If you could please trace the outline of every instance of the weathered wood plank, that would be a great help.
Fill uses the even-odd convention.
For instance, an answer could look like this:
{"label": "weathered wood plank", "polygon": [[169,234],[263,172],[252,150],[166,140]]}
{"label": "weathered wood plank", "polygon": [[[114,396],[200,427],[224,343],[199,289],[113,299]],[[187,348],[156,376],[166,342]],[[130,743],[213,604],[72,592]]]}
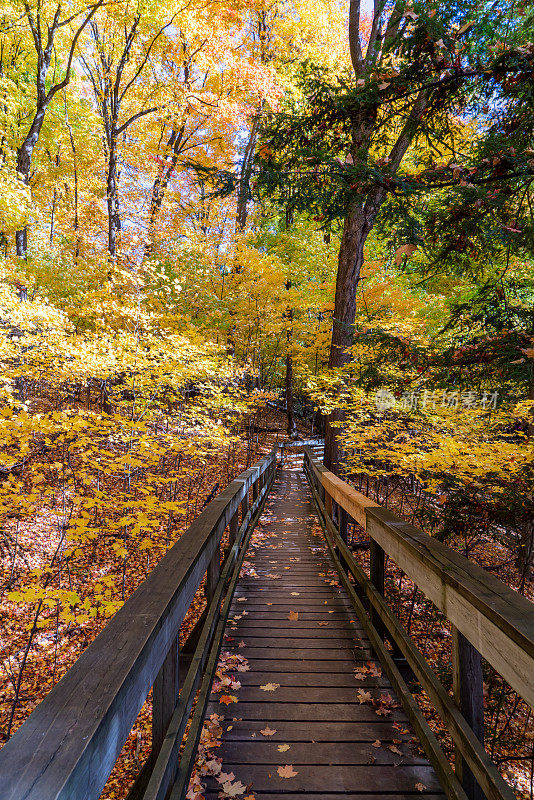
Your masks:
{"label": "weathered wood plank", "polygon": [[275,729],[275,734],[267,740],[258,731],[265,726],[257,721],[237,719],[224,724],[227,729],[224,733],[222,754],[224,754],[224,746],[226,742],[241,741],[247,743],[256,739],[272,742],[276,745],[286,742],[304,742],[310,744],[314,742],[346,742],[350,743],[359,742],[387,741],[400,738],[398,729],[393,726],[395,721],[376,717],[375,719],[356,722],[318,720],[314,722],[312,732],[308,722],[299,721],[277,720],[276,725],[270,724],[271,729]]}
{"label": "weathered wood plank", "polygon": [[[321,704],[342,703],[347,706],[351,705],[359,706],[358,693],[364,682],[356,681],[353,676],[353,682],[351,686],[345,687],[323,685],[315,688],[311,699],[309,687],[303,686],[284,686],[284,679],[282,676],[278,682],[264,679],[260,686],[242,685],[239,695],[239,711],[243,702],[260,703],[271,702],[293,704],[308,704],[312,706]],[[375,686],[368,686],[367,691],[374,700],[378,701],[383,690],[382,687],[378,688],[375,681]],[[267,684],[280,682],[281,686],[272,692],[267,692],[259,687]],[[216,702],[217,698],[215,694],[212,699]],[[371,709],[376,714],[376,706]],[[359,709],[352,709],[353,714]],[[289,713],[292,708],[287,708]]]}
{"label": "weathered wood plank", "polygon": [[[301,765],[328,765],[334,767],[338,765],[368,765],[371,756],[375,759],[374,766],[382,764],[399,764],[404,758],[388,749],[394,739],[381,740],[381,747],[372,747],[376,739],[363,742],[346,741],[326,742],[294,742],[282,758],[290,760],[291,763]],[[237,765],[248,764],[260,764],[281,765],[281,755],[278,750],[279,742],[254,740],[245,742],[229,742],[225,744],[225,759]],[[401,743],[398,747],[413,764],[427,764],[425,757],[413,756],[409,746]]]}
{"label": "weathered wood plank", "polygon": [[[366,766],[353,765],[332,767],[328,765],[304,765],[300,771],[297,765],[293,765],[298,773],[291,781],[291,791],[308,793],[310,786],[317,792],[326,791],[343,793],[361,791],[361,787],[365,786],[369,792],[377,793],[382,797],[387,794],[395,794],[399,792],[416,791],[416,783],[421,783],[432,792],[439,792],[441,788],[431,767],[423,764],[414,764],[400,769],[392,765]],[[244,768],[240,765],[225,761],[225,771],[234,772],[237,780],[241,780],[246,786],[251,782],[254,792],[283,792],[288,790],[288,781],[278,775],[278,771],[267,765],[249,765]],[[281,758],[280,765],[292,763],[289,759]],[[207,785],[215,788],[217,784],[212,779]]]}
{"label": "weathered wood plank", "polygon": [[[303,796],[301,792],[293,792],[285,790],[281,792],[261,791],[254,790],[254,794],[255,800],[303,800]],[[423,798],[423,800],[443,800],[446,796],[443,794],[429,793],[424,790],[421,792],[416,790],[412,793],[396,793],[390,796],[396,800],[417,800],[417,798]],[[365,794],[362,788],[359,793],[347,792],[343,792],[342,796],[343,800],[369,800],[372,798],[376,799],[376,795],[371,788],[370,793]],[[326,792],[317,793],[307,791],[305,795],[306,800],[340,800],[340,793],[333,794]],[[206,800],[220,800],[220,788],[213,791],[208,791],[205,795]]]}

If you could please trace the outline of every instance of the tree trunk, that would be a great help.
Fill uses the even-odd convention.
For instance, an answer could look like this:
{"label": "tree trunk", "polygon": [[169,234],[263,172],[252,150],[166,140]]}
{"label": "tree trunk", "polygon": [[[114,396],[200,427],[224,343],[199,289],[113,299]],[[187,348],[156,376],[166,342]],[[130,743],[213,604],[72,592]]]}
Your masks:
{"label": "tree trunk", "polygon": [[164,161],[161,165],[153,184],[151,196],[151,201],[148,226],[149,234],[149,241],[146,245],[145,250],[145,258],[149,258],[152,253],[154,246],[154,240],[157,221],[168,185],[175,171],[182,148],[185,134],[185,123],[178,129],[173,129],[167,142],[166,153],[170,153],[170,158],[168,161],[166,155]]}
{"label": "tree trunk", "polygon": [[[26,184],[29,184],[33,152],[38,141],[41,129],[44,121],[47,105],[38,107],[27,135],[18,152],[16,169],[23,179]],[[26,259],[27,255],[28,241],[28,236],[27,225],[22,230],[16,231],[15,237],[16,247],[16,255],[20,258]]]}
{"label": "tree trunk", "polygon": [[[291,438],[295,438],[297,434],[297,430],[295,421],[294,412],[293,381],[293,366],[291,349],[292,339],[292,334],[291,325],[293,317],[293,313],[290,307],[287,312],[288,323],[287,334],[286,368],[285,381],[285,393],[287,421],[287,435]],[[286,286],[287,291],[291,288],[291,281],[287,281]]]}
{"label": "tree trunk", "polygon": [[[334,313],[329,364],[330,369],[342,367],[351,360],[351,348],[353,341],[353,330],[356,308],[356,294],[364,258],[364,247],[367,237],[373,226],[385,195],[382,189],[377,188],[363,205],[359,204],[350,206],[345,220],[338,260]],[[329,414],[326,424],[324,460],[325,466],[338,475],[341,461],[341,454],[338,431],[338,425],[344,420],[344,413],[340,408]]]}
{"label": "tree trunk", "polygon": [[114,259],[116,255],[117,239],[117,233],[120,229],[119,202],[117,172],[118,164],[115,132],[113,130],[110,139],[110,145],[107,180],[107,198],[108,220],[108,249],[111,256]]}
{"label": "tree trunk", "polygon": [[236,220],[236,230],[239,232],[245,229],[248,213],[249,185],[252,172],[260,116],[263,104],[262,104],[252,123],[248,141],[244,153],[240,174],[237,197]]}

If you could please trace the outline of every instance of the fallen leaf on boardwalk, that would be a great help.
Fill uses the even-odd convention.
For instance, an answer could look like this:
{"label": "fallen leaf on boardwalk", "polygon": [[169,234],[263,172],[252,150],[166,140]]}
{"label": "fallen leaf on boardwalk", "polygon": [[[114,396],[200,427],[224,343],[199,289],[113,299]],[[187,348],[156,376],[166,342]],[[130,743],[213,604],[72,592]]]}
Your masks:
{"label": "fallen leaf on boardwalk", "polygon": [[229,773],[226,773],[222,772],[217,776],[217,781],[220,783],[224,783],[233,781],[235,779],[235,775],[233,772]]}
{"label": "fallen leaf on boardwalk", "polygon": [[417,791],[422,792],[427,788],[425,785],[419,782],[415,784],[415,787]]}
{"label": "fallen leaf on boardwalk", "polygon": [[296,776],[299,772],[294,770],[292,765],[286,765],[283,767],[278,767],[277,771],[279,776],[283,778],[291,778]]}
{"label": "fallen leaf on boardwalk", "polygon": [[277,731],[276,729],[272,729],[267,726],[265,729],[259,731],[264,736],[273,736]]}
{"label": "fallen leaf on boardwalk", "polygon": [[270,692],[274,691],[279,688],[280,688],[280,684],[276,683],[268,683],[260,686],[260,689],[264,691],[268,691]]}
{"label": "fallen leaf on boardwalk", "polygon": [[294,596],[299,596],[300,593],[298,592],[291,592],[291,595]]}
{"label": "fallen leaf on boardwalk", "polygon": [[266,605],[271,606],[273,605],[272,602],[267,602]]}
{"label": "fallen leaf on boardwalk", "polygon": [[380,708],[376,709],[376,714],[380,716],[387,716],[391,714],[391,710],[383,707],[378,707]]}
{"label": "fallen leaf on boardwalk", "polygon": [[390,751],[399,755],[402,755],[402,752],[395,746],[397,745],[391,745],[387,747]]}
{"label": "fallen leaf on boardwalk", "polygon": [[328,625],[328,622],[318,622],[318,626],[319,626],[323,627]]}
{"label": "fallen leaf on boardwalk", "polygon": [[229,725],[226,730],[227,732],[233,729],[233,725]]}
{"label": "fallen leaf on boardwalk", "polygon": [[358,689],[358,699],[360,703],[372,702],[372,696],[370,692],[366,692],[362,689]]}
{"label": "fallen leaf on boardwalk", "polygon": [[299,612],[290,611],[288,617],[289,620],[293,621],[297,621],[299,617]]}
{"label": "fallen leaf on boardwalk", "polygon": [[244,602],[248,599],[245,597],[239,597],[238,599],[237,597],[237,602]]}
{"label": "fallen leaf on boardwalk", "polygon": [[382,743],[381,742],[380,740],[375,740],[372,744],[373,747],[378,748],[380,747]]}
{"label": "fallen leaf on boardwalk", "polygon": [[252,794],[248,794],[250,795],[245,796],[243,800],[256,800],[255,796]]}
{"label": "fallen leaf on boardwalk", "polygon": [[239,781],[233,784],[229,782],[223,784],[222,787],[223,790],[228,797],[236,797],[242,794],[246,791],[246,786]]}
{"label": "fallen leaf on boardwalk", "polygon": [[290,749],[290,745],[286,744],[282,744],[277,747],[279,752],[284,752]]}
{"label": "fallen leaf on boardwalk", "polygon": [[358,680],[364,680],[366,676],[366,673],[358,671],[356,671],[355,674],[355,678]]}
{"label": "fallen leaf on boardwalk", "polygon": [[237,666],[237,671],[240,672],[245,672],[250,670],[250,667],[247,662],[246,664],[241,664]]}
{"label": "fallen leaf on boardwalk", "polygon": [[232,703],[237,703],[238,701],[237,697],[232,695],[222,695],[219,702],[228,705]]}
{"label": "fallen leaf on boardwalk", "polygon": [[239,648],[242,648],[246,646],[244,641],[240,641],[238,645]]}

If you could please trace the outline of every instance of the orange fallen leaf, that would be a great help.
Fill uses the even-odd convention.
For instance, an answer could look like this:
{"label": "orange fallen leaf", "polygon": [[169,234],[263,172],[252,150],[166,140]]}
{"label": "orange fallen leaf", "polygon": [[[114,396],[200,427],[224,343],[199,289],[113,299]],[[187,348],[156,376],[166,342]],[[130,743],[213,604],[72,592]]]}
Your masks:
{"label": "orange fallen leaf", "polygon": [[228,706],[229,704],[233,703],[237,703],[238,701],[237,697],[232,695],[222,695],[219,702]]}
{"label": "orange fallen leaf", "polygon": [[283,767],[278,767],[277,771],[279,776],[283,778],[291,778],[296,776],[299,772],[294,770],[292,765],[286,765]]}
{"label": "orange fallen leaf", "polygon": [[370,692],[366,692],[362,689],[358,689],[358,699],[360,703],[364,703],[371,702],[372,700],[372,696]]}
{"label": "orange fallen leaf", "polygon": [[420,782],[415,784],[415,787],[417,791],[422,792],[426,789],[426,786]]}
{"label": "orange fallen leaf", "polygon": [[284,752],[290,749],[290,745],[286,744],[282,744],[277,747],[279,752]]}
{"label": "orange fallen leaf", "polygon": [[278,731],[275,729],[271,729],[270,727],[266,726],[266,728],[259,731],[264,736],[269,737],[267,736],[272,736]]}
{"label": "orange fallen leaf", "polygon": [[299,617],[299,612],[290,611],[288,617],[289,620],[293,621],[297,621]]}
{"label": "orange fallen leaf", "polygon": [[372,744],[373,747],[378,748],[381,746],[381,741],[379,740],[375,740]]}

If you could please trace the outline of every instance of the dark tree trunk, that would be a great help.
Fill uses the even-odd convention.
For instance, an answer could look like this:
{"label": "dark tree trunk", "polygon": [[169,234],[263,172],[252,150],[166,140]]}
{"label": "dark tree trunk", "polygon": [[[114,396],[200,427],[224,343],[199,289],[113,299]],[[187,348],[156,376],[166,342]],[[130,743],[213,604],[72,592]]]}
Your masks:
{"label": "dark tree trunk", "polygon": [[116,258],[117,238],[117,234],[121,229],[118,187],[118,175],[117,177],[118,164],[116,142],[116,137],[114,132],[112,132],[110,143],[110,147],[108,164],[107,185],[108,232],[108,249],[112,258]]}
{"label": "dark tree trunk", "polygon": [[[372,228],[385,195],[381,189],[377,189],[364,205],[359,204],[350,207],[345,220],[338,260],[338,264],[332,334],[329,364],[330,369],[342,367],[351,360],[351,348],[353,340],[356,305],[356,295],[364,259],[364,248],[367,237]],[[328,469],[338,475],[341,461],[338,424],[344,420],[344,413],[340,408],[329,414],[326,424],[324,462]]]}
{"label": "dark tree trunk", "polygon": [[[287,334],[286,368],[285,379],[285,392],[287,423],[287,435],[293,439],[297,434],[297,430],[294,413],[293,376],[293,365],[291,349],[292,337],[292,332],[291,325],[293,317],[293,312],[290,307],[287,312],[288,323]],[[287,281],[286,288],[288,292],[291,287],[291,281]]]}
{"label": "dark tree trunk", "polygon": [[[29,185],[33,152],[38,141],[48,104],[38,107],[30,128],[23,143],[19,149],[17,159],[17,171],[22,177],[25,183]],[[19,258],[27,258],[28,238],[27,225],[21,230],[16,232],[15,236],[16,248],[16,253]]]}
{"label": "dark tree trunk", "polygon": [[170,154],[170,159],[165,161],[161,166],[154,181],[152,189],[148,228],[149,228],[149,241],[145,248],[145,258],[149,258],[154,248],[154,239],[157,220],[160,213],[164,197],[169,183],[175,171],[184,141],[185,131],[185,124],[183,124],[180,129],[172,129],[167,145],[166,152]]}
{"label": "dark tree trunk", "polygon": [[241,166],[237,197],[236,220],[236,231],[242,231],[245,229],[248,213],[248,203],[250,190],[249,185],[253,166],[259,123],[260,116],[262,108],[260,108],[252,123],[247,144],[245,148],[243,159]]}

